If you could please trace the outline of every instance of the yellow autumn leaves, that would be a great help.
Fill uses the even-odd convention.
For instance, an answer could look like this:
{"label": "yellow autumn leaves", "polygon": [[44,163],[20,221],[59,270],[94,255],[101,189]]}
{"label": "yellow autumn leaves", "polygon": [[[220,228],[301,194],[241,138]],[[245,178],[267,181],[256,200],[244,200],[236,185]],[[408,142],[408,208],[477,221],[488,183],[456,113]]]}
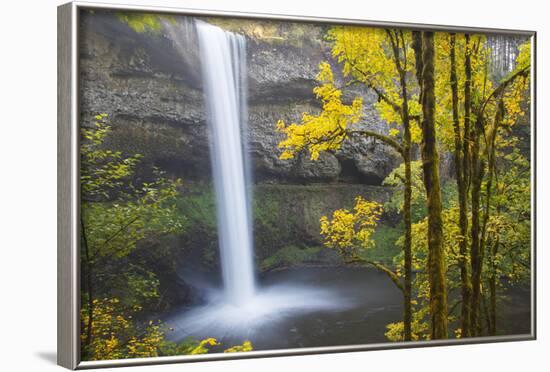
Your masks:
{"label": "yellow autumn leaves", "polygon": [[[209,348],[214,346],[218,346],[221,344],[214,338],[208,338],[198,342],[200,343],[187,354],[191,355],[195,355],[204,354],[209,352]],[[237,345],[224,350],[224,353],[229,353],[253,351],[252,343],[249,341],[244,341],[242,345]]]}
{"label": "yellow autumn leaves", "polygon": [[291,159],[302,150],[307,149],[312,160],[317,160],[321,152],[338,150],[343,142],[347,137],[346,131],[349,125],[357,123],[361,119],[363,105],[360,97],[354,99],[350,106],[342,103],[342,91],[334,85],[334,79],[330,65],[326,62],[322,62],[316,79],[322,84],[314,88],[315,96],[322,101],[322,111],[317,115],[302,113],[301,124],[293,123],[288,125],[282,120],[277,121],[277,131],[286,134],[286,138],[279,143],[278,147],[283,150],[279,159]]}
{"label": "yellow autumn leaves", "polygon": [[341,209],[334,211],[331,219],[326,216],[320,217],[321,234],[324,239],[324,244],[329,247],[334,248],[344,253],[352,253],[345,250],[349,249],[358,248],[366,249],[372,247],[374,243],[371,238],[376,228],[378,222],[382,213],[382,207],[378,202],[366,200],[360,196],[355,199],[355,205],[353,210]]}
{"label": "yellow autumn leaves", "polygon": [[[419,120],[421,109],[418,94],[420,90],[415,77],[415,60],[410,32],[403,32],[392,38],[388,34],[387,30],[361,27],[339,26],[328,30],[327,38],[332,44],[332,55],[340,65],[347,85],[359,83],[375,91],[383,98],[373,104],[380,118],[387,123],[389,137],[400,137],[402,122],[402,113],[400,109],[403,101],[399,80],[398,66],[407,72],[408,104],[409,117],[415,119],[410,122],[411,143],[421,143]],[[337,87],[329,62],[321,62],[317,79],[320,84],[312,90],[323,105],[320,114],[303,113],[300,122],[288,125],[282,120],[277,121],[277,130],[287,136],[278,144],[281,150],[280,159],[291,159],[302,150],[308,150],[311,160],[316,160],[323,151],[337,151],[349,134],[350,126],[363,120],[363,99],[357,96],[349,105],[342,101],[343,87]],[[449,55],[451,50],[449,33],[436,33],[436,95],[437,99],[436,120],[438,141],[450,151],[454,150],[454,133],[452,115],[452,101],[450,85],[451,68]],[[490,50],[486,46],[486,35],[473,35],[467,43],[464,34],[456,34],[455,41],[456,55],[463,55],[468,50],[471,54],[472,76],[471,84],[475,100],[482,102],[493,88],[491,80],[485,78],[490,59]],[[521,106],[521,93],[528,84],[528,77],[515,80],[503,97],[506,115],[502,125],[512,126],[524,112]],[[520,46],[516,70],[530,64],[530,43]],[[466,77],[463,69],[458,69],[456,78],[459,103],[463,102]],[[393,41],[399,44],[401,61],[397,63],[391,51]],[[497,110],[495,101],[491,100],[485,109],[489,117]],[[462,119],[465,114],[463,105],[458,106],[458,115]],[[471,121],[475,120],[476,112],[471,112]]]}
{"label": "yellow autumn leaves", "polygon": [[[189,341],[178,344],[166,340],[165,335],[166,328],[162,323],[150,321],[142,326],[138,326],[131,315],[124,314],[124,306],[118,298],[93,299],[92,337],[90,344],[86,345],[86,333],[81,334],[81,341],[85,346],[91,360],[111,360],[129,358],[143,358],[170,355],[196,355],[209,353],[212,347],[222,346],[215,338],[208,338],[198,341]],[[236,345],[225,349],[223,353],[245,352],[253,350],[252,342],[246,340],[240,345]],[[89,317],[88,308],[83,308],[81,312],[81,319],[83,324],[87,324]],[[140,311],[140,306],[134,306],[133,311]]]}
{"label": "yellow autumn leaves", "polygon": [[[370,88],[375,89],[382,93],[387,99],[378,100],[374,105],[381,119],[387,122],[390,128],[390,136],[395,137],[400,133],[398,128],[402,123],[402,112],[395,109],[402,106],[403,100],[401,95],[400,84],[396,84],[399,78],[394,56],[391,51],[392,45],[387,30],[374,28],[339,26],[331,29],[328,33],[328,40],[332,42],[332,56],[341,64],[344,76],[352,81],[361,83]],[[400,67],[405,70],[410,78],[408,82],[411,88],[416,84],[413,77],[415,70],[415,58],[412,48],[403,48],[403,45],[411,45],[411,32],[404,32],[396,39],[400,49],[406,49],[406,54],[400,63]],[[410,117],[418,116],[421,110],[418,98],[418,89],[410,89],[408,102]],[[420,129],[417,122],[413,122],[411,126],[411,135],[413,143],[418,143],[420,139]]]}
{"label": "yellow autumn leaves", "polygon": [[[164,338],[163,333],[159,325],[153,322],[149,322],[139,336],[136,336],[135,325],[132,320],[132,316],[124,316],[120,308],[121,307],[120,300],[116,298],[94,299],[92,327],[93,332],[90,344],[86,346],[89,353],[93,356],[93,360],[109,360],[125,358],[137,358],[158,356],[158,346]],[[81,314],[81,319],[83,324],[87,324],[89,317],[88,309],[82,309]],[[86,343],[86,334],[82,333],[81,338],[82,342]]]}

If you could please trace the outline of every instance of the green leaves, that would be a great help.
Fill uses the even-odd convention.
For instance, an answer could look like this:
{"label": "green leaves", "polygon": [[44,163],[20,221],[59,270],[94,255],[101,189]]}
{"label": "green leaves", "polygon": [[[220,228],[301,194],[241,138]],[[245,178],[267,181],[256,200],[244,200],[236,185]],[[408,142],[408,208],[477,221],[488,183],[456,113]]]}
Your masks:
{"label": "green leaves", "polygon": [[124,158],[120,152],[110,150],[106,149],[102,146],[107,136],[110,132],[111,128],[107,123],[107,114],[100,114],[95,116],[95,121],[91,128],[82,127],[81,132],[81,188],[82,198],[84,202],[89,201],[97,201],[108,200],[114,192],[120,189],[124,184],[124,180],[129,178],[133,173],[136,165],[142,157],[138,154],[130,157]]}
{"label": "green leaves", "polygon": [[[91,324],[91,338],[87,337],[88,328],[83,326],[84,356],[91,360],[158,356],[158,348],[164,337],[159,325],[150,323],[143,328],[134,323],[132,318],[141,311],[144,304],[158,296],[159,281],[155,274],[132,262],[130,255],[149,239],[183,231],[185,220],[177,211],[175,201],[182,180],[169,180],[160,169],[152,169],[153,178],[142,182],[136,181],[135,170],[142,156],[138,154],[126,157],[120,152],[106,148],[105,141],[111,131],[106,114],[95,115],[92,127],[84,127],[81,132],[81,201],[83,266],[91,278],[86,285],[95,287],[93,293],[89,287],[82,297],[92,301],[84,301],[81,319],[84,324]],[[90,307],[93,318],[88,322]],[[90,299],[92,292],[95,297]]]}
{"label": "green leaves", "polygon": [[159,169],[153,169],[154,179],[136,186],[132,181],[135,169],[142,156],[137,154],[125,158],[120,152],[104,148],[104,142],[111,129],[107,122],[107,114],[100,114],[95,116],[93,128],[82,128],[81,164],[82,218],[90,252],[92,259],[102,257],[113,259],[125,257],[135,248],[137,243],[150,236],[178,232],[182,230],[184,221],[176,211],[175,199],[178,194],[177,188],[182,185],[180,180],[167,180]]}
{"label": "green leaves", "polygon": [[[418,221],[424,217],[426,213],[425,203],[426,195],[423,179],[423,174],[422,163],[419,159],[418,161],[411,161],[411,201],[412,217],[414,221]],[[394,211],[401,214],[403,211],[405,168],[405,163],[401,163],[398,167],[393,170],[383,181],[383,185],[394,187],[394,191],[389,199],[385,204],[385,208],[389,211]]]}

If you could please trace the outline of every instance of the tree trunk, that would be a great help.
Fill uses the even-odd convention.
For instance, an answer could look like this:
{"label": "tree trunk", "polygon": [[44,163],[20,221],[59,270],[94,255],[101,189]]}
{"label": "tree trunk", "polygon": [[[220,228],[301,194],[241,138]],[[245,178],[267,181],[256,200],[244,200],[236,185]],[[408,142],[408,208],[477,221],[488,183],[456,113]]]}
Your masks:
{"label": "tree trunk", "polygon": [[471,177],[471,171],[470,167],[471,159],[470,149],[471,143],[471,131],[470,127],[471,117],[471,81],[472,75],[470,37],[467,33],[465,36],[465,59],[464,64],[465,68],[464,103],[464,138],[462,146],[462,154],[463,180],[467,193],[469,189]]}
{"label": "tree trunk", "polygon": [[[480,252],[484,252],[487,245],[487,227],[491,212],[491,202],[493,187],[493,181],[495,172],[496,150],[496,141],[498,130],[504,115],[504,104],[501,96],[498,102],[498,106],[493,123],[493,125],[489,133],[489,138],[487,146],[486,156],[488,159],[488,172],[487,181],[485,187],[485,200],[484,213],[481,233]],[[488,329],[489,335],[496,335],[496,267],[495,262],[496,250],[499,243],[497,237],[497,241],[489,251],[490,255],[489,259],[489,263],[491,270],[489,277],[489,292],[490,300],[488,312]],[[483,261],[483,253],[481,259]]]}
{"label": "tree trunk", "polygon": [[490,297],[489,312],[490,325],[489,330],[489,335],[492,336],[496,335],[496,321],[497,305],[496,307],[497,299],[497,289],[496,282],[497,278],[496,273],[496,265],[495,258],[498,251],[499,245],[499,241],[498,236],[490,252],[491,252],[491,262],[490,260],[491,268],[491,273],[489,279],[489,293]]}
{"label": "tree trunk", "polygon": [[412,31],[412,48],[415,52],[416,75],[418,82],[420,90],[419,103],[422,104],[422,90],[423,92],[422,81],[423,62],[422,59],[422,33],[419,31]]}
{"label": "tree trunk", "polygon": [[[470,189],[472,193],[472,205],[471,244],[470,252],[471,278],[470,283],[472,287],[470,305],[468,311],[470,315],[469,328],[467,332],[468,336],[473,336],[477,334],[477,326],[480,303],[479,305],[479,283],[476,279],[478,266],[479,256],[479,189],[481,182],[479,179],[478,162],[479,152],[479,139],[476,135],[476,128],[471,128],[471,113],[472,109],[471,94],[471,86],[472,74],[471,57],[472,49],[470,43],[470,34],[465,34],[465,75],[464,108],[465,113],[464,122],[464,137],[462,153],[463,159],[463,180],[466,193],[464,196],[467,200]],[[478,288],[476,292],[476,284]]]}
{"label": "tree trunk", "polygon": [[[402,104],[400,108],[400,114],[403,124],[404,130],[402,152],[405,168],[404,197],[404,201],[403,205],[405,229],[404,260],[404,281],[403,290],[404,312],[404,340],[409,342],[412,338],[412,332],[411,328],[412,320],[412,254],[411,250],[412,242],[412,229],[411,210],[412,188],[411,161],[411,146],[410,119],[408,102],[407,75],[407,58],[405,38],[402,30],[385,30],[388,36],[392,47],[395,65],[399,75],[399,80],[401,88]],[[400,43],[402,50],[402,58],[400,51]]]}
{"label": "tree trunk", "polygon": [[[403,155],[405,167],[404,203],[403,207],[405,228],[404,261],[404,340],[409,342],[412,338],[412,332],[411,328],[412,320],[412,247],[412,225],[411,210],[412,188],[411,161],[411,140],[410,123],[407,82],[406,78],[407,58],[405,42],[402,29],[395,33],[394,55],[398,72],[400,77],[401,93],[403,101],[401,114],[404,129],[403,146]],[[399,50],[399,37],[401,37],[403,51],[403,60],[400,59]]]}
{"label": "tree trunk", "polygon": [[472,149],[472,173],[471,196],[472,211],[471,234],[471,255],[472,287],[471,326],[471,331],[472,335],[480,335],[480,307],[481,285],[482,259],[483,255],[481,250],[480,239],[480,216],[479,216],[482,179],[484,172],[484,166],[483,161],[479,159],[480,147],[480,133],[479,129],[482,125],[480,116],[476,119],[475,132]]}
{"label": "tree trunk", "polygon": [[86,290],[88,295],[87,302],[87,306],[88,320],[86,326],[86,336],[84,341],[84,345],[87,346],[91,345],[93,335],[92,330],[93,325],[94,297],[94,293],[92,279],[92,264],[89,249],[85,227],[83,219],[81,217],[81,231],[82,241],[85,253],[83,262],[85,267],[85,280]]}
{"label": "tree trunk", "polygon": [[424,183],[427,195],[428,223],[428,266],[430,289],[431,339],[444,339],[448,337],[447,297],[446,282],[446,271],[445,254],[443,248],[443,234],[441,193],[439,171],[439,156],[437,148],[435,126],[435,69],[434,65],[435,55],[433,32],[423,31],[422,36],[422,111],[423,115],[422,126],[423,139],[422,144],[422,155],[424,175]]}
{"label": "tree trunk", "polygon": [[458,93],[457,70],[456,61],[456,38],[455,34],[450,34],[450,60],[451,64],[450,75],[450,81],[452,96],[452,107],[454,134],[454,150],[455,172],[458,192],[459,212],[459,220],[460,234],[462,238],[459,243],[459,248],[460,258],[459,262],[461,281],[461,286],[462,304],[460,322],[461,320],[461,337],[470,337],[470,316],[471,289],[470,276],[467,258],[467,253],[468,241],[467,237],[468,231],[468,211],[467,188],[464,175],[464,164],[462,160],[462,152],[464,148],[463,139],[466,140],[466,131],[463,136],[461,133],[458,106],[459,102]]}
{"label": "tree trunk", "polygon": [[410,131],[407,127],[405,130],[406,143],[405,148],[406,157],[405,162],[405,179],[404,202],[405,243],[404,250],[404,328],[404,340],[409,342],[412,338],[412,332],[411,328],[412,320],[412,251],[412,230],[411,209],[412,187],[411,164]]}

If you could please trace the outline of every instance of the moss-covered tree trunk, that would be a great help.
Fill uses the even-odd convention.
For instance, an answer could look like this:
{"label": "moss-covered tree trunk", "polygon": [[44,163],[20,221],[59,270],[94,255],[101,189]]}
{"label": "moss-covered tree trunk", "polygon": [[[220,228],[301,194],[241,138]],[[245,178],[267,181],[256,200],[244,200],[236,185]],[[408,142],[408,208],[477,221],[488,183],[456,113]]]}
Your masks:
{"label": "moss-covered tree trunk", "polygon": [[412,338],[412,302],[412,248],[412,227],[411,210],[412,188],[411,164],[410,133],[410,128],[407,126],[405,130],[405,143],[404,150],[406,155],[405,162],[405,179],[404,202],[405,241],[404,252],[404,332],[404,340],[409,342]]}
{"label": "moss-covered tree trunk", "polygon": [[497,279],[496,272],[497,268],[495,259],[499,248],[499,239],[497,238],[493,246],[490,251],[491,256],[490,259],[490,265],[491,269],[490,274],[488,279],[489,283],[489,294],[490,298],[489,309],[489,335],[492,336],[496,335],[497,311]]}
{"label": "moss-covered tree trunk", "polygon": [[[450,34],[450,82],[452,97],[452,106],[454,137],[454,151],[455,173],[458,194],[459,212],[459,222],[460,234],[462,238],[459,242],[459,250],[460,256],[459,263],[461,282],[461,293],[462,301],[460,321],[461,327],[461,337],[470,337],[470,325],[471,287],[469,267],[467,258],[468,254],[468,194],[465,173],[465,169],[468,161],[464,161],[469,154],[463,153],[464,147],[463,141],[467,138],[466,133],[461,133],[458,105],[459,105],[457,72],[456,49],[456,34]],[[465,60],[466,70],[471,71],[471,66],[468,52]],[[470,96],[470,81],[467,79],[465,86],[466,92],[465,96]],[[465,74],[468,76],[472,74]]]}
{"label": "moss-covered tree trunk", "polygon": [[480,156],[480,140],[482,123],[481,117],[477,117],[474,130],[475,134],[473,137],[472,156],[471,206],[472,210],[471,217],[471,262],[472,280],[471,325],[471,334],[475,336],[481,334],[480,310],[481,302],[481,280],[483,256],[480,241],[480,204],[482,180],[484,175],[484,163]]}
{"label": "moss-covered tree trunk", "polygon": [[395,63],[399,76],[402,97],[401,116],[404,130],[403,135],[403,156],[405,168],[404,197],[403,210],[405,229],[404,260],[404,284],[403,289],[404,311],[404,340],[409,342],[412,338],[412,247],[412,224],[411,211],[412,189],[411,158],[411,139],[408,90],[407,87],[407,74],[406,70],[408,64],[406,51],[405,38],[402,30],[397,30],[393,32],[388,30],[388,34],[392,45]]}
{"label": "moss-covered tree trunk", "polygon": [[422,112],[423,116],[422,123],[422,156],[424,176],[424,184],[426,189],[428,217],[428,267],[430,290],[431,339],[444,339],[448,337],[447,296],[446,283],[446,270],[445,255],[443,247],[443,229],[441,192],[439,170],[439,156],[437,148],[435,125],[435,68],[434,63],[435,59],[434,36],[433,32],[423,31],[422,36]]}
{"label": "moss-covered tree trunk", "polygon": [[[498,131],[504,115],[504,103],[501,96],[498,102],[498,106],[492,126],[489,131],[486,155],[488,162],[487,166],[488,170],[487,180],[485,184],[485,199],[484,212],[481,235],[480,247],[480,251],[484,252],[488,243],[488,234],[487,230],[492,208],[491,205],[493,189],[493,182],[496,170],[496,142]],[[486,250],[489,252],[488,261],[490,271],[488,280],[489,294],[488,325],[489,335],[496,335],[496,269],[496,256],[498,249],[499,241],[497,236],[495,243]]]}
{"label": "moss-covered tree trunk", "polygon": [[85,323],[86,331],[86,335],[84,339],[84,346],[88,346],[92,343],[93,329],[94,298],[92,264],[85,226],[83,219],[81,217],[81,231],[82,243],[84,250],[84,256],[82,259],[83,264],[83,269],[85,289],[87,293],[87,315],[88,317],[86,325]]}

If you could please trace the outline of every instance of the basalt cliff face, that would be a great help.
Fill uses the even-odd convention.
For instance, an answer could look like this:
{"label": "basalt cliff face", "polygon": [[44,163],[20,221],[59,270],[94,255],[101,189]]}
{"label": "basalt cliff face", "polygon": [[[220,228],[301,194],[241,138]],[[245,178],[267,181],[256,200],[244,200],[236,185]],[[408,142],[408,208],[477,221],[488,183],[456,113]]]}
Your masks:
{"label": "basalt cliff face", "polygon": [[[208,131],[201,80],[201,66],[193,21],[184,17],[165,23],[160,33],[137,33],[113,15],[96,12],[82,16],[80,62],[80,88],[82,123],[89,123],[92,116],[98,113],[107,113],[113,130],[108,145],[129,154],[139,153],[144,155],[144,162],[165,169],[170,173],[190,181],[207,179],[210,174]],[[279,160],[280,151],[276,145],[285,137],[276,131],[276,122],[281,119],[288,123],[299,122],[302,112],[316,113],[321,109],[312,91],[319,65],[323,60],[337,66],[330,53],[330,46],[324,38],[326,30],[323,26],[305,24],[257,22],[247,24],[247,30],[235,30],[247,34],[247,44],[249,120],[247,132],[255,182],[299,183],[310,182],[327,183],[358,183],[378,186],[399,161],[398,154],[374,139],[360,138],[345,143],[336,154],[324,153],[317,162],[310,161],[308,154],[301,154],[290,160]],[[349,101],[358,94],[364,98],[365,114],[364,125],[368,125],[369,129],[385,133],[387,126],[379,118],[373,105],[376,101],[376,95],[359,89],[349,92]],[[239,28],[229,21],[206,19],[226,29]]]}

